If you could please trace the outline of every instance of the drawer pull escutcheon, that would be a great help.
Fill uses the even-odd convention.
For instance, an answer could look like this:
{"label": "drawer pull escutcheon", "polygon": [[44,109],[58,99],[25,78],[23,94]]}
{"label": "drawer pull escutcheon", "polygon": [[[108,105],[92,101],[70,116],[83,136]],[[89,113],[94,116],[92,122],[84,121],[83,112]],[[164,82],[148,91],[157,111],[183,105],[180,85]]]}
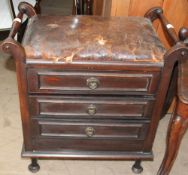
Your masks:
{"label": "drawer pull escutcheon", "polygon": [[98,79],[93,77],[89,78],[87,80],[87,86],[92,90],[97,89],[100,83]]}
{"label": "drawer pull escutcheon", "polygon": [[90,115],[95,115],[96,113],[96,106],[91,104],[91,105],[88,106],[87,113]]}
{"label": "drawer pull escutcheon", "polygon": [[89,137],[90,137],[94,136],[95,132],[95,129],[92,127],[87,127],[85,130],[86,135]]}

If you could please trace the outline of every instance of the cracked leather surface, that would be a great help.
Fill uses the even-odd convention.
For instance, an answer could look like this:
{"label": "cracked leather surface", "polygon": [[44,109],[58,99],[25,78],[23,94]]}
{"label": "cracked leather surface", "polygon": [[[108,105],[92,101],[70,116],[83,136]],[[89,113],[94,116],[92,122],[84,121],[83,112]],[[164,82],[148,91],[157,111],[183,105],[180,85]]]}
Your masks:
{"label": "cracked leather surface", "polygon": [[166,51],[159,39],[151,23],[148,19],[141,17],[115,17],[107,18],[92,16],[35,16],[30,19],[28,25],[23,42],[24,47],[26,52],[27,60],[41,61],[64,62],[71,62],[88,61],[97,62],[101,61],[108,62],[139,62],[155,64],[163,64],[163,56]]}

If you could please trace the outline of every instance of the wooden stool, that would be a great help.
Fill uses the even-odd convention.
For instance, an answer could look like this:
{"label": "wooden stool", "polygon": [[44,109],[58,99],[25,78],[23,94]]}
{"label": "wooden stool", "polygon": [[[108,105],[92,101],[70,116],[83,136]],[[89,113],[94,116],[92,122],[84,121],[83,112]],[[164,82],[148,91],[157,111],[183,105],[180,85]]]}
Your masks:
{"label": "wooden stool", "polygon": [[[152,148],[157,129],[169,90],[172,74],[176,63],[183,63],[188,53],[185,44],[177,37],[172,25],[170,25],[163,15],[160,8],[151,9],[145,16],[151,20],[141,17],[107,18],[88,16],[70,16],[66,17],[50,16],[38,16],[32,6],[26,2],[19,5],[19,13],[13,24],[9,37],[2,43],[1,47],[4,52],[11,53],[15,58],[19,92],[20,100],[21,114],[23,125],[24,142],[22,154],[23,157],[29,157],[33,160],[28,170],[35,172],[39,170],[37,158],[95,159],[120,160],[135,160],[132,170],[136,173],[141,173],[143,169],[141,166],[141,160],[149,160],[153,159]],[[174,43],[174,47],[168,51],[163,47],[152,26],[151,22],[159,17],[165,29]],[[30,18],[22,45],[13,40],[21,24],[23,14],[25,14]],[[185,39],[186,32],[179,32]],[[166,159],[170,159],[169,154]]]}

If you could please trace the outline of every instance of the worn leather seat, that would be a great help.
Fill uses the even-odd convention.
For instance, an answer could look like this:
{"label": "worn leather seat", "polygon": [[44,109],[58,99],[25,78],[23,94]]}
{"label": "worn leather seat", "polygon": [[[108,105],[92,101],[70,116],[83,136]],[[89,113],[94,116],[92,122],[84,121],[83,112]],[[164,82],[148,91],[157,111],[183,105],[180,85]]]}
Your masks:
{"label": "worn leather seat", "polygon": [[77,62],[86,60],[89,61],[100,62],[98,61],[117,62],[122,61],[127,63],[132,62],[155,64],[163,64],[163,57],[165,50],[158,37],[151,23],[148,19],[141,17],[117,17],[105,18],[93,16],[69,16],[65,17],[49,16],[37,16],[30,19],[27,31],[24,38],[23,43],[26,53],[28,62],[53,62],[57,63],[64,62]]}

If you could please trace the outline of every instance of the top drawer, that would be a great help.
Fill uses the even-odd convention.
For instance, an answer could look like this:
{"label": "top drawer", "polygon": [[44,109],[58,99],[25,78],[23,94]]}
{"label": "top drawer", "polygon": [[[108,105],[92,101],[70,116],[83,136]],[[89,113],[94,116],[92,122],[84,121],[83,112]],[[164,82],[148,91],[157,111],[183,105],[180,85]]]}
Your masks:
{"label": "top drawer", "polygon": [[113,72],[74,72],[51,70],[33,69],[29,69],[27,73],[28,83],[28,88],[30,93],[47,93],[54,94],[58,93],[63,94],[126,94],[143,95],[154,94],[157,90],[159,82],[160,76],[160,72],[147,72],[139,71]]}

